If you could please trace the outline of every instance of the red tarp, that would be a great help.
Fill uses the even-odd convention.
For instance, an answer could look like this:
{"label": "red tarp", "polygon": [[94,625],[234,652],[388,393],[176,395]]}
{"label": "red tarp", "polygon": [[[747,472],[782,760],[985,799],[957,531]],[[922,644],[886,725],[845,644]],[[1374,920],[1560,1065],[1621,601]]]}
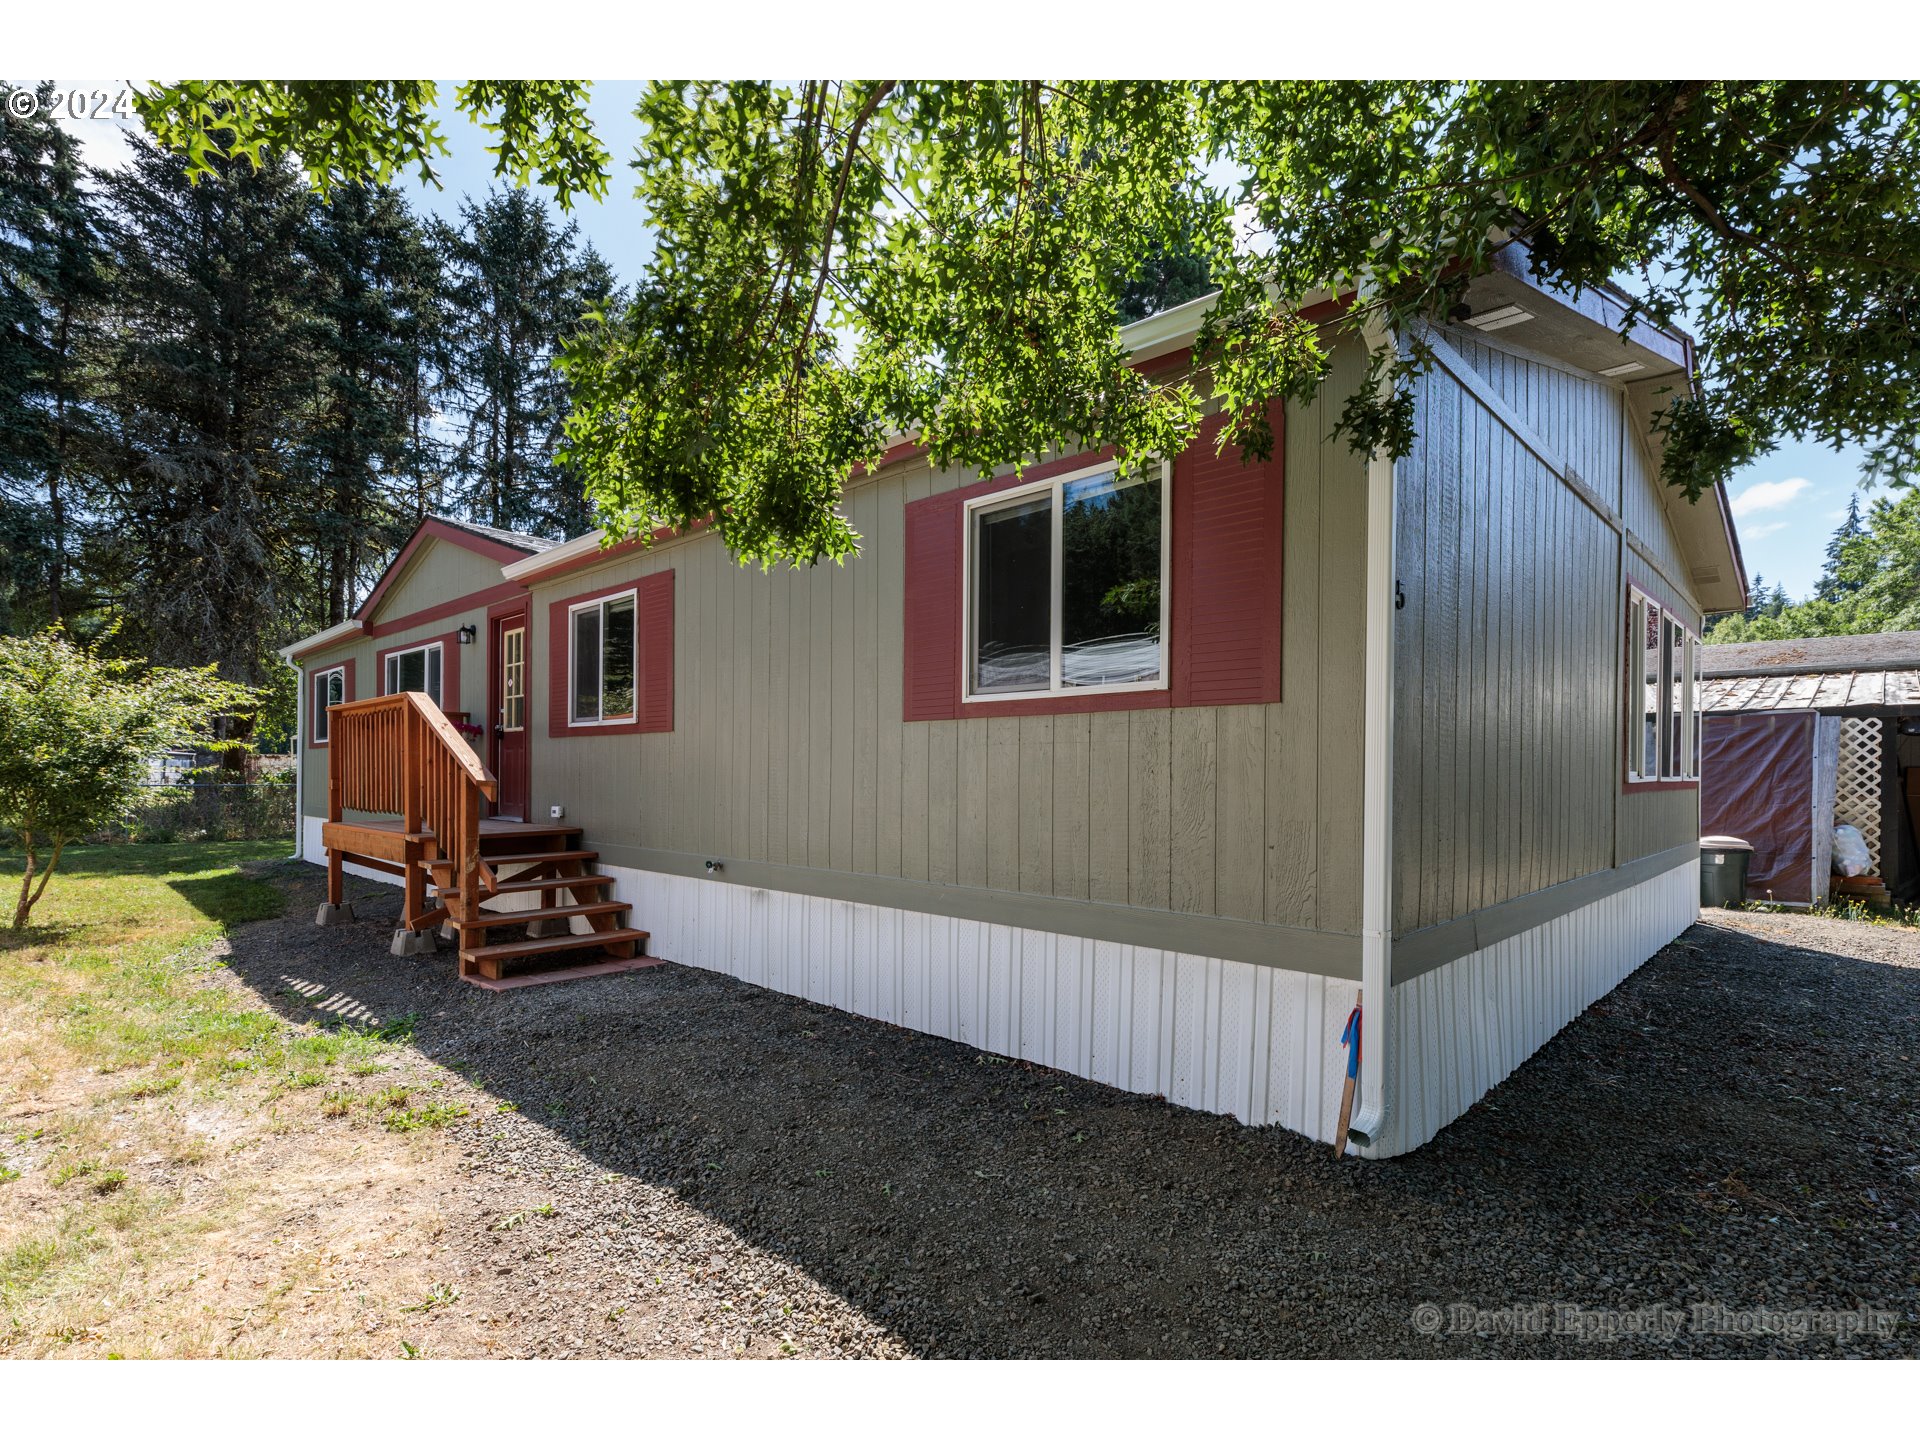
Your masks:
{"label": "red tarp", "polygon": [[1813,831],[1814,714],[1767,712],[1704,716],[1701,804],[1702,834],[1743,838],[1755,846],[1748,874],[1747,898],[1808,903],[1812,900]]}

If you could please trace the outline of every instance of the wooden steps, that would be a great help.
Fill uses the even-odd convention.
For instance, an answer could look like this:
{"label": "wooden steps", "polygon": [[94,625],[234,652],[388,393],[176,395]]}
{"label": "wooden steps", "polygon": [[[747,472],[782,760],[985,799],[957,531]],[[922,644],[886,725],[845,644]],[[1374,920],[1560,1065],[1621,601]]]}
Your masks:
{"label": "wooden steps", "polygon": [[457,929],[483,933],[488,930],[504,928],[536,921],[571,920],[576,917],[591,919],[596,916],[612,916],[624,913],[629,907],[622,901],[601,901],[590,903],[511,911],[495,911],[481,910],[475,919],[456,922]]}
{"label": "wooden steps", "polygon": [[[582,969],[582,952],[599,952],[590,964],[632,960],[644,955],[647,932],[627,925],[628,904],[608,897],[613,879],[590,872],[599,852],[582,846],[580,828],[554,825],[484,835],[480,853],[484,863],[476,896],[463,908],[460,888],[445,883],[455,878],[450,863],[437,859],[424,862],[453,918],[451,922],[459,940],[461,976],[490,981],[525,980],[542,972],[542,964],[563,957],[569,974]],[[539,894],[538,908],[488,911],[484,902],[497,895]],[[537,921],[557,924],[563,933],[493,939],[490,932],[515,929]],[[572,921],[583,918],[591,930],[572,934]]]}
{"label": "wooden steps", "polygon": [[585,935],[572,934],[513,941],[470,948],[463,943],[461,954],[463,970],[470,965],[487,979],[498,980],[506,977],[506,962],[528,958],[568,954],[597,949],[619,959],[636,958],[648,937],[648,932],[629,928],[616,928]]}
{"label": "wooden steps", "polygon": [[[501,881],[490,889],[483,889],[480,897],[482,901],[494,895],[522,893],[547,890],[576,889],[606,889],[614,883],[611,877],[593,874],[564,875],[529,879],[512,879]],[[442,900],[458,898],[461,892],[458,886],[439,890]]]}
{"label": "wooden steps", "polygon": [[483,852],[483,857],[491,866],[526,865],[572,862],[586,863],[598,859],[598,851],[577,849],[505,854]]}
{"label": "wooden steps", "polygon": [[1844,897],[1865,902],[1871,906],[1891,908],[1892,898],[1881,877],[1873,873],[1853,877],[1833,876],[1830,885],[1830,897]]}

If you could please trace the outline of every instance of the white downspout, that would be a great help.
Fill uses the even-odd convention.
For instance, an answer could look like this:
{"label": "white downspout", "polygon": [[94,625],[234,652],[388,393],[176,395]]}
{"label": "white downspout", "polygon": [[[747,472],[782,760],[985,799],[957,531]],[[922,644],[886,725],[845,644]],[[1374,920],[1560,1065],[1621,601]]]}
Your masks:
{"label": "white downspout", "polygon": [[[1364,688],[1362,868],[1362,1052],[1356,1104],[1348,1135],[1364,1152],[1394,1154],[1390,1089],[1392,898],[1392,825],[1396,579],[1395,465],[1390,456],[1375,453],[1368,466]],[[1369,344],[1391,343],[1383,333],[1369,331]]]}
{"label": "white downspout", "polygon": [[295,823],[295,850],[290,859],[304,860],[304,717],[306,702],[304,673],[299,663],[290,656],[284,656],[287,664],[296,672],[295,714],[296,718],[293,752],[296,780]]}

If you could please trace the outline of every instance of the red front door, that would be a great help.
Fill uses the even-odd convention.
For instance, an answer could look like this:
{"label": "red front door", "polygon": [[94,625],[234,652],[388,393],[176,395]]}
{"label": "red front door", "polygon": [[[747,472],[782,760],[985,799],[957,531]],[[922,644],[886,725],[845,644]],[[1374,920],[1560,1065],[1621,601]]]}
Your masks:
{"label": "red front door", "polygon": [[528,704],[529,648],[528,614],[525,610],[491,618],[492,672],[490,690],[492,716],[490,766],[499,781],[499,797],[493,813],[503,819],[526,820],[529,783]]}

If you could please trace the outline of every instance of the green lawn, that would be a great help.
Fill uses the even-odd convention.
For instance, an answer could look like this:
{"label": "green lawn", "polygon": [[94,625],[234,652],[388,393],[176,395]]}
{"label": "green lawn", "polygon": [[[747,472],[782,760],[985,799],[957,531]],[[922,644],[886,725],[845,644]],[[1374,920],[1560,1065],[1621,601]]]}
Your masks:
{"label": "green lawn", "polygon": [[[285,1085],[317,1083],[319,1070],[351,1052],[368,1051],[395,1037],[350,1027],[289,1026],[244,990],[206,984],[213,943],[231,926],[281,915],[285,896],[270,880],[245,873],[243,865],[285,858],[285,842],[275,840],[85,847],[68,853],[34,913],[36,924],[23,931],[0,931],[0,1004],[29,1010],[71,1054],[105,1073],[150,1066],[149,1085],[168,1089],[193,1076],[283,1070]],[[4,873],[19,874],[20,856],[0,852]]]}
{"label": "green lawn", "polygon": [[[0,999],[38,1012],[42,1021],[55,1020],[59,1040],[103,1071],[154,1063],[170,1071],[189,1064],[220,1064],[269,1040],[280,1022],[231,992],[202,984],[206,952],[229,926],[279,915],[284,897],[270,882],[241,873],[242,863],[280,858],[286,851],[281,841],[83,847],[65,855],[27,929],[0,931]],[[19,876],[22,857],[0,851],[0,875]]]}

